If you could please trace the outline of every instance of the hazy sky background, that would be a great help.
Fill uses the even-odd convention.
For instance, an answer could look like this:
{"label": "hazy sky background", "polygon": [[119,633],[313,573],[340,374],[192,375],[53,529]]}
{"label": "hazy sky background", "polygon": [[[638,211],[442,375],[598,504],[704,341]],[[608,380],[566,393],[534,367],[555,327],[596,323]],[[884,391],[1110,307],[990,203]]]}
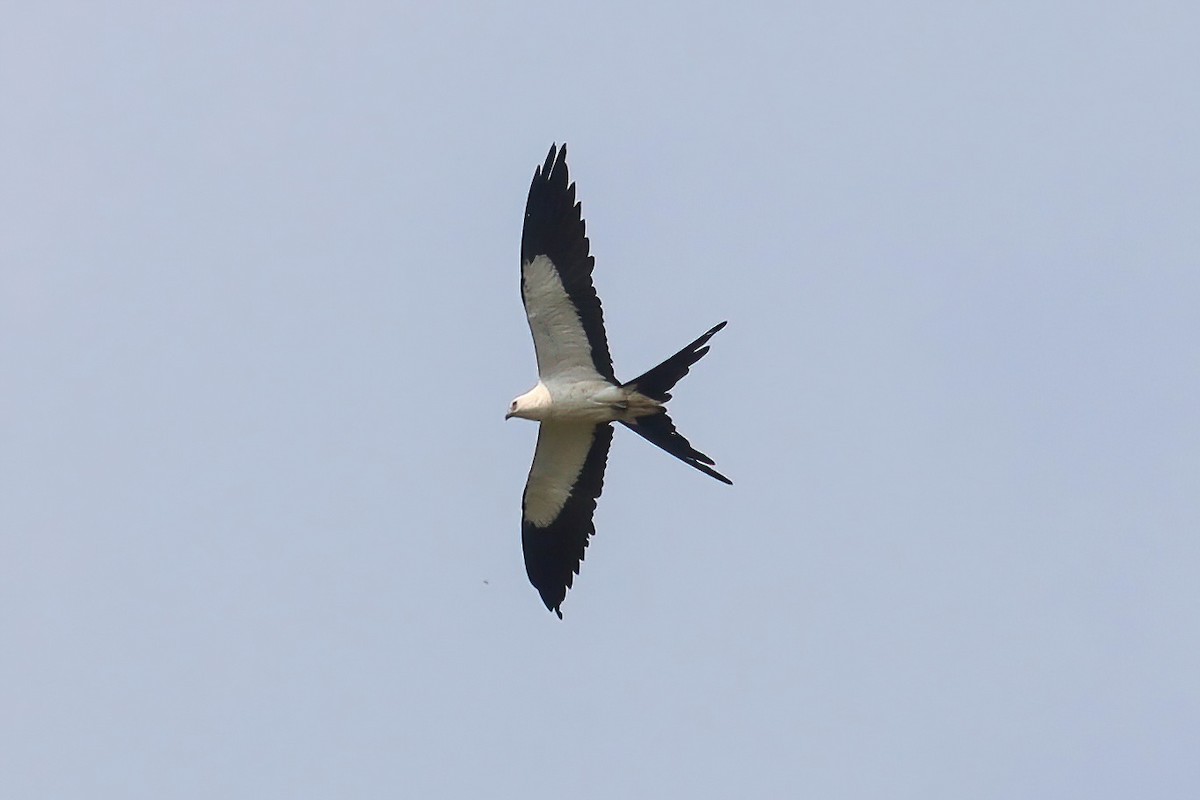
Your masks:
{"label": "hazy sky background", "polygon": [[[3,798],[364,798],[427,797],[1196,798],[1200,793],[1200,18],[1195,2],[1005,2],[989,3],[570,4],[26,3],[6,7],[0,34],[0,788]],[[731,320],[673,402],[678,426],[736,482],[726,488],[618,429],[586,564],[557,621],[526,582],[520,549],[519,506],[537,426],[502,418],[508,402],[535,382],[533,351],[518,293],[518,243],[528,181],[552,142],[566,140],[589,228],[617,375],[634,376],[722,319]]]}

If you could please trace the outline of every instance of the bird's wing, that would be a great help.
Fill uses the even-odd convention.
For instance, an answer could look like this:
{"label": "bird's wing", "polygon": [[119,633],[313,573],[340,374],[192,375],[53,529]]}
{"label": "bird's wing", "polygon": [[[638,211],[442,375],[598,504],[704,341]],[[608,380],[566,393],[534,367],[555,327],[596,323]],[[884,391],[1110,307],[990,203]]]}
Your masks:
{"label": "bird's wing", "polygon": [[558,149],[552,146],[544,164],[535,170],[527,201],[521,247],[521,287],[523,300],[534,341],[540,379],[590,380],[598,376],[616,383],[604,328],[601,304],[591,280],[594,264],[579,203],[575,199],[575,184],[569,183],[565,145]]}
{"label": "bird's wing", "polygon": [[575,423],[541,422],[536,450],[523,497],[522,541],[527,574],[548,608],[562,617],[560,606],[578,571],[590,536],[594,533],[593,514],[602,489],[607,456],[612,436],[612,427],[608,424],[595,425]]}

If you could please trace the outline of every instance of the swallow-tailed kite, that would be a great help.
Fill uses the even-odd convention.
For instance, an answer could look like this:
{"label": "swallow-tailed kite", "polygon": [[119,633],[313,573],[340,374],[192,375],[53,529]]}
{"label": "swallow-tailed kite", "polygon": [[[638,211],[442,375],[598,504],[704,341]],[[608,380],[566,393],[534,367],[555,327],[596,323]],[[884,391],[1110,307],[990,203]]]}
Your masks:
{"label": "swallow-tailed kite", "polygon": [[594,530],[593,515],[601,490],[613,423],[617,421],[680,460],[728,485],[733,482],[713,469],[714,461],[691,446],[675,428],[665,409],[672,388],[709,349],[707,341],[727,324],[723,321],[659,365],[631,381],[622,383],[615,378],[605,334],[601,305],[591,279],[594,264],[573,183],[569,183],[565,147],[552,146],[544,164],[535,170],[527,201],[521,247],[521,293],[534,342],[539,380],[534,388],[512,401],[506,416],[540,421],[537,445],[523,497],[522,539],[527,575],[548,608],[562,617],[560,608]]}

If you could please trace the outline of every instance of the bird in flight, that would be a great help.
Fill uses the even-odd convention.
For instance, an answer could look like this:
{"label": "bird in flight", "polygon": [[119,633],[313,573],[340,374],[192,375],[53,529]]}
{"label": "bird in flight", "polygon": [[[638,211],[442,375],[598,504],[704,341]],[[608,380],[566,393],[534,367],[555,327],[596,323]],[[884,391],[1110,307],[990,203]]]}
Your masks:
{"label": "bird in flight", "polygon": [[593,515],[602,487],[613,422],[620,423],[673,456],[727,485],[733,482],[713,468],[715,461],[694,448],[675,428],[665,409],[671,390],[708,351],[707,341],[727,324],[723,321],[657,366],[627,383],[616,380],[606,338],[601,306],[591,279],[594,263],[573,182],[569,182],[565,147],[552,146],[543,165],[535,170],[526,205],[521,248],[521,292],[535,348],[539,380],[534,388],[513,400],[506,415],[540,422],[535,454],[523,496],[522,542],[527,575],[548,609],[562,617],[561,607],[594,530]]}

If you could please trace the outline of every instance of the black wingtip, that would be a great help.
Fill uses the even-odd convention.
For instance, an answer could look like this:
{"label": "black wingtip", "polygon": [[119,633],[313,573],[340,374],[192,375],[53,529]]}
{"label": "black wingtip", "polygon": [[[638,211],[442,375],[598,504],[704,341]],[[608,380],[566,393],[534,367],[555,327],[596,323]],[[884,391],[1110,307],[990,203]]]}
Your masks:
{"label": "black wingtip", "polygon": [[566,586],[560,587],[545,587],[544,591],[542,587],[536,587],[547,610],[557,615],[559,619],[564,618],[561,609],[561,605],[565,600],[569,584]]}
{"label": "black wingtip", "polygon": [[539,587],[539,594],[541,594],[543,602],[547,609],[557,615],[559,619],[564,618],[561,609],[561,605],[565,600],[566,592],[568,587],[564,587],[560,590],[549,589],[543,593]]}
{"label": "black wingtip", "polygon": [[564,143],[560,146],[556,143],[552,143],[544,163],[539,167],[535,169],[535,179],[539,177],[548,177],[557,165],[562,164],[565,166],[566,152],[566,144]]}

